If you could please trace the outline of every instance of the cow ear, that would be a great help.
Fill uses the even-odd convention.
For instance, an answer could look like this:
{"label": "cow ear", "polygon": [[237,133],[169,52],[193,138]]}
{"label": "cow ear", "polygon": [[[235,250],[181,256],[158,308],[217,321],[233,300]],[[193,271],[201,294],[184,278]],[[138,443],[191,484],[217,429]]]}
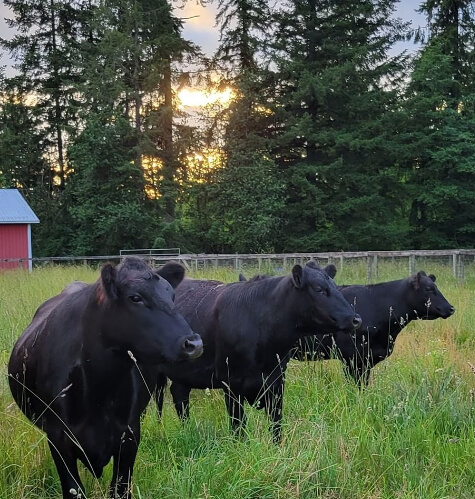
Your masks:
{"label": "cow ear", "polygon": [[428,276],[434,283],[436,280],[436,276],[433,274],[429,274]]}
{"label": "cow ear", "polygon": [[298,264],[296,264],[292,269],[292,281],[295,287],[299,289],[303,287],[304,279],[304,274],[302,266]]}
{"label": "cow ear", "polygon": [[333,264],[329,264],[323,269],[327,274],[327,275],[333,279],[336,275],[337,271],[336,266]]}
{"label": "cow ear", "polygon": [[167,280],[174,289],[179,285],[184,278],[185,274],[185,268],[180,264],[176,262],[167,262],[164,266],[156,271],[157,274]]}
{"label": "cow ear", "polygon": [[247,281],[247,280],[243,274],[241,273],[239,273],[239,281],[242,282]]}
{"label": "cow ear", "polygon": [[117,300],[118,296],[118,290],[116,282],[117,272],[115,266],[107,262],[101,269],[101,279],[104,290],[108,298],[112,300]]}
{"label": "cow ear", "polygon": [[421,277],[426,275],[424,271],[420,271],[412,277],[410,283],[411,281],[411,286],[416,290],[418,290],[420,286]]}

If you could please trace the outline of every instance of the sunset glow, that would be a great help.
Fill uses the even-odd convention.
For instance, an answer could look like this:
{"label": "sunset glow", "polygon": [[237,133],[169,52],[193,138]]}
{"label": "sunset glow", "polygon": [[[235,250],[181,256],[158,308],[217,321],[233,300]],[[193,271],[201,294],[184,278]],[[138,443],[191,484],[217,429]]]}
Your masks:
{"label": "sunset glow", "polygon": [[232,92],[230,88],[222,91],[208,91],[188,88],[184,88],[178,92],[179,106],[180,108],[189,107],[202,107],[210,104],[219,103],[225,105],[229,103],[232,97]]}
{"label": "sunset glow", "polygon": [[199,153],[195,153],[187,156],[187,170],[190,180],[191,180],[197,183],[201,183],[209,181],[209,174],[221,166],[223,161],[223,152],[215,149],[205,149]]}

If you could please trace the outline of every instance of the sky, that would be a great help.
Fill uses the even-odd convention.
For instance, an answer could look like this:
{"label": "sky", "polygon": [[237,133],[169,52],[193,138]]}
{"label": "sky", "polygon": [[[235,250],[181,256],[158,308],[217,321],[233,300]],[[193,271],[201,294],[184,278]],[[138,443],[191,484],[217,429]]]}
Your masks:
{"label": "sky", "polygon": [[[215,24],[216,0],[204,7],[196,0],[188,0],[183,9],[176,9],[175,15],[185,20],[185,28],[183,34],[185,38],[200,46],[205,54],[211,55],[218,45],[219,34]],[[425,17],[416,12],[416,8],[422,3],[422,0],[401,0],[397,10],[397,15],[406,21],[410,21],[414,28],[425,23]],[[14,33],[6,26],[5,17],[11,17],[11,13],[2,1],[0,1],[0,37],[10,39]],[[12,75],[11,61],[5,53],[0,59],[0,65],[7,66],[7,75]],[[405,44],[400,43],[396,48],[412,50],[414,46],[411,41]]]}
{"label": "sky", "polygon": [[[187,18],[184,33],[184,37],[200,46],[205,54],[210,54],[217,48],[219,35],[217,28],[213,27],[215,23],[216,1],[212,4],[203,7],[195,0],[189,0],[183,10],[176,9],[176,16],[182,18]],[[415,11],[423,0],[401,0],[396,11],[396,15],[406,21],[410,21],[414,27],[425,24],[425,17]],[[405,45],[410,50],[415,45],[411,42]]]}

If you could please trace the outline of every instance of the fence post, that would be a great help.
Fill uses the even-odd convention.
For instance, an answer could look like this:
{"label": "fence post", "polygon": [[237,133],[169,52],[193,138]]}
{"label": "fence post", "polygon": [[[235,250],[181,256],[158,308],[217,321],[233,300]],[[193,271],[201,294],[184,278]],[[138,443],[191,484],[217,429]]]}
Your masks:
{"label": "fence post", "polygon": [[344,264],[344,257],[342,256],[339,257],[340,261],[340,272],[344,271],[343,270]]}
{"label": "fence post", "polygon": [[457,276],[456,276],[459,282],[459,283],[463,283],[465,279],[465,276],[464,255],[459,253],[458,256],[457,272]]}
{"label": "fence post", "polygon": [[372,260],[370,255],[369,255],[365,258],[367,258],[367,282],[369,285],[372,281]]}
{"label": "fence post", "polygon": [[457,274],[457,252],[454,252],[452,256],[453,273],[454,277],[458,277]]}
{"label": "fence post", "polygon": [[374,278],[378,279],[378,257],[379,256],[375,255],[373,257],[373,274]]}
{"label": "fence post", "polygon": [[409,275],[413,275],[415,272],[415,255],[413,254],[412,253],[409,257]]}

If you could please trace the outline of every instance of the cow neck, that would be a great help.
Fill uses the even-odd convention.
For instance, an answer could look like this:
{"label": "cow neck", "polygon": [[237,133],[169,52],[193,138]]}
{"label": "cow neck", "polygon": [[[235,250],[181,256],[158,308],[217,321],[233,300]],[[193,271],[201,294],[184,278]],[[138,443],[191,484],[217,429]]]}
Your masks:
{"label": "cow neck", "polygon": [[[402,329],[408,325],[412,321],[418,318],[416,311],[406,303],[407,288],[410,284],[407,279],[403,279],[384,283],[375,284],[368,287],[377,293],[374,302],[375,308],[388,311],[387,320],[392,327],[387,332],[395,339]],[[385,293],[385,288],[389,289],[389,293]],[[392,296],[389,301],[386,296]],[[382,326],[381,331],[386,330]]]}
{"label": "cow neck", "polygon": [[269,315],[270,319],[269,330],[274,331],[270,339],[270,344],[273,351],[283,354],[287,353],[293,346],[298,338],[314,333],[314,329],[307,328],[301,322],[301,318],[298,312],[298,308],[293,301],[292,297],[297,297],[297,291],[291,281],[291,276],[285,276],[276,281],[269,303],[272,309]]}
{"label": "cow neck", "polygon": [[87,326],[85,323],[83,342],[81,354],[81,363],[86,377],[93,380],[94,386],[97,392],[105,394],[109,392],[113,386],[119,385],[123,379],[129,376],[134,364],[130,357],[124,352],[104,346],[102,336],[107,329],[107,322],[104,318],[104,308],[96,304],[89,308],[89,312],[87,320]]}

